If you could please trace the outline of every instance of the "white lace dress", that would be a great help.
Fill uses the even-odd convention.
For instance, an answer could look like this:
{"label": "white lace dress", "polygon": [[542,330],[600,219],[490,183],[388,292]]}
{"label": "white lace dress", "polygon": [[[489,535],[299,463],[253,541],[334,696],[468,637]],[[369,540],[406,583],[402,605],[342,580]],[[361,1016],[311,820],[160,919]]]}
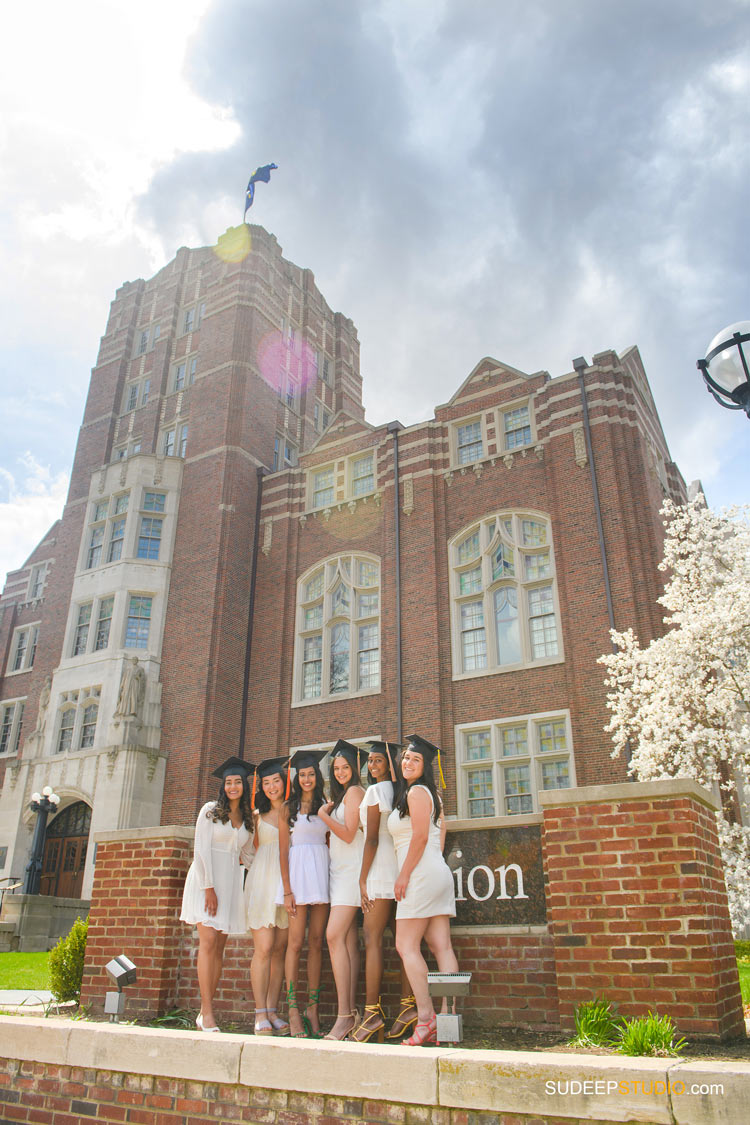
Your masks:
{"label": "white lace dress", "polygon": [[[208,802],[201,809],[196,822],[194,856],[185,881],[180,919],[191,925],[200,923],[227,934],[243,934],[247,932],[243,891],[244,869],[240,863],[240,853],[252,837],[244,825],[234,828],[229,820],[224,824],[210,817],[216,802]],[[212,886],[216,893],[218,905],[216,915],[210,916],[206,913],[204,891]]]}
{"label": "white lace dress", "polygon": [[398,873],[398,869],[392,836],[388,829],[388,816],[392,810],[394,790],[393,784],[389,779],[368,787],[360,807],[360,821],[366,838],[368,814],[370,808],[377,805],[380,813],[379,832],[377,849],[367,876],[367,894],[370,899],[394,899],[394,884]]}

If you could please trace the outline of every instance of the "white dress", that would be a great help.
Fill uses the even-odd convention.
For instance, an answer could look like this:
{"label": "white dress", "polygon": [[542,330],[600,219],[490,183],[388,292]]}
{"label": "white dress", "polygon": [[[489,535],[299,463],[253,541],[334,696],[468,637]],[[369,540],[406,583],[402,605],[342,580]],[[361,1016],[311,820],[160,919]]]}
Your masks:
{"label": "white dress", "polygon": [[[227,934],[243,934],[247,932],[243,891],[244,868],[240,864],[240,853],[251,838],[244,824],[235,829],[230,822],[213,821],[210,815],[217,803],[212,801],[203,806],[196,821],[194,856],[185,881],[180,919],[191,925],[201,923]],[[218,903],[216,915],[210,916],[206,913],[204,891],[211,886],[215,889]]]}
{"label": "white dress", "polygon": [[[423,853],[410,876],[405,897],[397,904],[396,919],[426,918],[442,915],[455,916],[455,893],[453,876],[442,854],[440,828],[433,821],[434,803],[428,789],[420,784],[412,788],[421,788],[430,795],[431,807],[428,839]],[[404,864],[412,837],[411,816],[401,818],[398,810],[394,809],[388,818],[388,829],[393,838],[399,872]]]}
{"label": "white dress", "polygon": [[245,897],[247,924],[252,929],[271,927],[288,928],[288,914],[284,908],[276,904],[275,899],[280,877],[279,842],[278,827],[268,822],[260,815],[257,823],[258,845],[252,865],[245,882]]}
{"label": "white dress", "polygon": [[[330,902],[332,906],[361,906],[361,897],[359,889],[359,879],[361,868],[364,839],[361,829],[358,825],[353,842],[347,843],[341,839],[332,831],[330,837]],[[330,815],[333,820],[342,827],[345,823],[344,799],[341,803]]]}
{"label": "white dress", "polygon": [[[291,829],[289,852],[289,870],[290,886],[297,905],[329,903],[329,851],[326,841],[327,827],[317,814],[310,816],[299,812]],[[284,888],[280,878],[275,901],[279,905],[284,905]]]}
{"label": "white dress", "polygon": [[392,836],[388,829],[388,815],[393,807],[394,786],[390,779],[367,787],[359,812],[365,838],[367,833],[368,810],[375,805],[380,811],[379,833],[377,849],[367,876],[367,893],[369,899],[394,899],[394,884],[398,873],[398,869]]}

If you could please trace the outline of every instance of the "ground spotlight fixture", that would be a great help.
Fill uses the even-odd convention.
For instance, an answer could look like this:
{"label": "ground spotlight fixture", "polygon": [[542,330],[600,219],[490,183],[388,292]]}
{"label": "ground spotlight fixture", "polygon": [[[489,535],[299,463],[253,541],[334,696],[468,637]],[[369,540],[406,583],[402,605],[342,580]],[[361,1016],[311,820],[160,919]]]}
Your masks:
{"label": "ground spotlight fixture", "polygon": [[122,991],[123,988],[135,982],[137,978],[137,970],[135,965],[125,954],[120,954],[107,963],[105,970],[112,984],[117,985],[117,992],[109,991],[105,994],[104,1012],[110,1016],[110,1022],[116,1022],[124,1012],[126,998]]}
{"label": "ground spotlight fixture", "polygon": [[750,418],[750,370],[744,347],[750,340],[750,320],[733,324],[717,334],[708,346],[705,358],[697,361],[697,365],[706,383],[708,390],[721,405],[732,410],[743,409]]}

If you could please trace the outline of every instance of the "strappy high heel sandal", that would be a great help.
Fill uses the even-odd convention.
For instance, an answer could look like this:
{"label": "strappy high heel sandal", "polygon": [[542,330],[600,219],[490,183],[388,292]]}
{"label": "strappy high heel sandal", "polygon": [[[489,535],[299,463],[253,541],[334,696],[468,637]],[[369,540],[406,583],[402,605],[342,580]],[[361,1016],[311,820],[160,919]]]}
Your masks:
{"label": "strappy high heel sandal", "polygon": [[[291,1016],[291,1012],[296,1010],[299,1015],[299,1007],[297,1001],[295,984],[289,981],[287,991],[287,1006]],[[304,1017],[300,1016],[302,1024],[302,1030],[297,1032],[292,1032],[290,1027],[290,1034],[296,1038],[304,1038],[308,1037],[307,1027],[309,1027],[309,1021]]]}
{"label": "strappy high heel sandal", "polygon": [[400,1004],[400,1009],[395,1021],[386,1036],[386,1039],[390,1040],[399,1039],[407,1033],[417,1022],[418,1016],[415,998],[413,995],[401,997]]}
{"label": "strappy high heel sandal", "polygon": [[[351,1035],[356,1025],[356,1012],[351,1012],[342,1015],[338,1014],[333,1028],[323,1038],[327,1040],[340,1041],[348,1039]],[[333,1034],[338,1022],[350,1019],[351,1023],[344,1031],[339,1034]]]}
{"label": "strappy high heel sandal", "polygon": [[437,1045],[436,1026],[436,1017],[434,1014],[428,1023],[417,1022],[413,1034],[408,1038],[402,1041],[402,1045],[417,1046]]}
{"label": "strappy high heel sandal", "polygon": [[273,1034],[279,1036],[290,1036],[290,1027],[289,1023],[277,1015],[277,1009],[274,1007],[269,1007],[267,1011],[271,1026],[273,1030]]}
{"label": "strappy high heel sandal", "polygon": [[352,1041],[363,1043],[368,1042],[377,1034],[377,1043],[382,1043],[384,1038],[385,1024],[384,1014],[379,1000],[375,1005],[365,1005],[363,1019],[351,1033],[349,1037]]}
{"label": "strappy high heel sandal", "polygon": [[254,1024],[254,1034],[257,1036],[271,1036],[274,1034],[272,1025],[268,1018],[258,1018],[262,1014],[268,1015],[268,1009],[264,1008],[262,1009],[256,1009]]}
{"label": "strappy high heel sandal", "polygon": [[308,1003],[305,1009],[303,1019],[308,1038],[321,1039],[321,1033],[319,1029],[316,1031],[313,1027],[311,1018],[309,1014],[310,1009],[318,1006],[321,989],[319,987],[314,989],[309,989],[308,996]]}

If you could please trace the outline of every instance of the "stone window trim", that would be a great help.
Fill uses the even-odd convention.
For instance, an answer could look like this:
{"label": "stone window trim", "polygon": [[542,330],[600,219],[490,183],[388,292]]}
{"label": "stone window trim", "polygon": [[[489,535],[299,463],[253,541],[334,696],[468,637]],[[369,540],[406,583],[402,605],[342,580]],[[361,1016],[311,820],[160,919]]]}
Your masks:
{"label": "stone window trim", "polygon": [[182,310],[178,322],[180,336],[199,330],[202,321],[206,314],[206,305],[205,301],[200,301]]}
{"label": "stone window trim", "polygon": [[570,788],[576,786],[575,763],[570,714],[567,708],[455,725],[455,737],[457,768],[457,804],[460,818],[479,819],[483,817],[520,817],[541,812],[538,793],[558,788]]}
{"label": "stone window trim", "polygon": [[[449,461],[451,471],[466,470],[476,464],[508,456],[519,450],[534,448],[538,444],[533,405],[533,396],[526,396],[475,412],[465,417],[452,420],[449,424]],[[470,432],[472,425],[478,429],[473,436]],[[495,450],[490,453],[489,446],[492,441]],[[494,429],[494,438],[489,431]]]}
{"label": "stone window trim", "polygon": [[134,354],[135,358],[139,358],[155,347],[159,340],[161,335],[161,324],[155,324],[139,329],[136,334]]}
{"label": "stone window trim", "polygon": [[82,552],[79,564],[79,571],[91,571],[107,565],[114,565],[127,556],[128,511],[130,499],[130,490],[124,490],[90,502],[89,518],[82,540]]}
{"label": "stone window trim", "polygon": [[18,755],[19,750],[26,702],[26,697],[16,697],[0,701],[0,758],[6,758]]}
{"label": "stone window trim", "polygon": [[307,511],[314,512],[323,511],[336,505],[377,495],[378,471],[376,448],[372,447],[307,469]]}
{"label": "stone window trim", "polygon": [[497,416],[496,431],[498,452],[501,456],[519,449],[534,447],[537,440],[532,396],[527,396],[500,405],[496,408]]}
{"label": "stone window trim", "polygon": [[197,354],[190,354],[182,357],[173,364],[171,378],[171,392],[175,393],[194,385],[196,375],[198,358]]}
{"label": "stone window trim", "polygon": [[101,684],[65,692],[60,697],[55,718],[52,747],[54,754],[76,753],[85,750],[94,749],[96,742],[96,731],[100,706]]}
{"label": "stone window trim", "polygon": [[[377,556],[364,552],[348,552],[319,560],[298,579],[292,707],[308,706],[381,693],[380,657],[382,643],[381,628],[382,589],[381,561]],[[341,686],[333,686],[338,677]]]}
{"label": "stone window trim", "polygon": [[185,457],[188,437],[188,423],[180,424],[176,422],[161,432],[159,444],[159,449],[162,456],[169,457]]}
{"label": "stone window trim", "polygon": [[35,621],[20,625],[15,628],[11,637],[8,662],[5,673],[6,677],[23,674],[33,669],[41,622]]}
{"label": "stone window trim", "polygon": [[128,591],[123,637],[123,648],[149,651],[150,628],[154,615],[154,606],[155,596],[153,592],[139,591]]}
{"label": "stone window trim", "polygon": [[116,603],[116,593],[98,595],[90,600],[72,603],[68,629],[68,640],[64,649],[70,660],[89,656],[108,649],[111,641],[111,629]]}
{"label": "stone window trim", "polygon": [[[467,679],[565,662],[550,515],[538,511],[513,509],[490,513],[465,526],[448,544],[450,579],[453,681]],[[524,529],[543,528],[543,541],[534,542]],[[475,535],[477,539],[476,553],[461,551]],[[505,658],[501,650],[504,643],[506,647]]]}
{"label": "stone window trim", "polygon": [[49,570],[49,562],[45,562],[38,564],[34,564],[31,568],[25,601],[30,602],[38,601],[43,598],[47,577]]}

